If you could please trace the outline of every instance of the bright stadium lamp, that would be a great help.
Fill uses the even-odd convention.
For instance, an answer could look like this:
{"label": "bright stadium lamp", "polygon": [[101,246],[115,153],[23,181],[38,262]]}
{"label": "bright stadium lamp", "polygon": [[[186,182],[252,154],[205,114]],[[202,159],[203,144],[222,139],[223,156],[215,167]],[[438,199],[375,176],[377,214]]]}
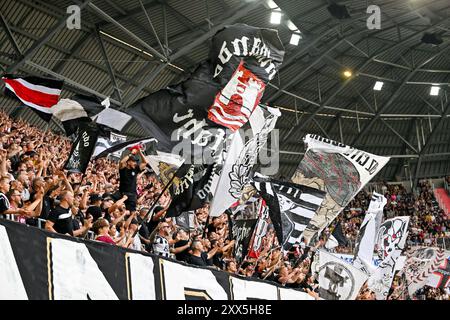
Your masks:
{"label": "bright stadium lamp", "polygon": [[432,86],[430,90],[430,95],[433,96],[437,96],[439,95],[440,87],[436,86]]}
{"label": "bright stadium lamp", "polygon": [[384,84],[384,82],[380,81],[376,81],[376,82],[373,88],[376,91],[381,91],[382,88]]}
{"label": "bright stadium lamp", "polygon": [[281,19],[282,13],[279,11],[272,11],[270,21],[273,24],[277,24],[277,25],[281,23]]}
{"label": "bright stadium lamp", "polygon": [[297,46],[298,45],[301,38],[301,35],[298,33],[293,33],[290,40],[290,44],[293,45]]}

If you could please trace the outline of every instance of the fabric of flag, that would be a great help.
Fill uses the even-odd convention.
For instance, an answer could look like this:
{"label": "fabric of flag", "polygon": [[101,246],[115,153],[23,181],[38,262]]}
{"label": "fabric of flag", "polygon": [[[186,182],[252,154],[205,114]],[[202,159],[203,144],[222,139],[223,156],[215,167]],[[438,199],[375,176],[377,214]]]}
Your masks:
{"label": "fabric of flag", "polygon": [[83,123],[79,128],[77,137],[72,146],[72,148],[67,161],[63,167],[70,172],[84,173],[85,172],[95,148],[95,147],[99,132],[99,128],[93,123]]}
{"label": "fabric of flag", "polygon": [[313,272],[318,273],[319,291],[319,297],[325,300],[355,300],[362,286],[367,280],[368,276],[364,273],[350,264],[335,256],[320,249],[315,255],[312,267]]}
{"label": "fabric of flag", "polygon": [[175,177],[172,181],[172,185],[169,189],[172,197],[172,200],[166,214],[166,218],[172,217],[176,217],[183,213],[184,211],[189,210],[193,198],[194,190],[194,176],[195,172],[198,168],[198,166],[193,164],[188,164],[184,163],[175,173]]}
{"label": "fabric of flag", "polygon": [[228,83],[235,71],[242,61],[244,62],[244,67],[266,84],[274,78],[283,61],[285,53],[285,49],[278,35],[278,31],[274,29],[268,29],[255,27],[240,23],[226,26],[218,31],[211,39],[210,59],[213,65],[214,77],[223,87]]}
{"label": "fabric of flag", "polygon": [[[258,127],[255,131],[252,126],[253,136],[247,142],[244,135],[248,135],[248,130],[240,130],[234,133],[229,147],[227,151],[225,162],[224,162],[215,194],[210,209],[210,216],[215,217],[220,215],[237,201],[241,198],[245,186],[249,184],[251,172],[254,166],[257,162],[257,157],[264,146],[267,142],[269,135],[274,128],[278,119],[281,114],[278,109],[269,107],[264,109],[264,117],[258,117],[260,123],[254,125]],[[258,116],[258,112],[254,112],[250,117]],[[250,128],[250,123],[245,126]]]}
{"label": "fabric of flag", "polygon": [[245,68],[241,62],[230,80],[222,90],[217,95],[212,106],[208,109],[208,119],[223,126],[235,131],[247,123],[252,113],[260,102],[265,88],[265,84],[251,72]]}
{"label": "fabric of flag", "polygon": [[248,257],[253,258],[259,258],[260,253],[262,249],[262,240],[267,233],[267,229],[270,222],[269,215],[269,209],[265,201],[261,198],[259,203],[258,214],[258,220],[256,225],[253,239],[249,249]]}
{"label": "fabric of flag", "polygon": [[439,248],[431,247],[413,247],[406,252],[406,260],[402,271],[405,275],[407,288],[410,296],[411,296],[419,289],[426,285],[429,277],[432,274],[438,269],[440,265],[446,261],[450,252],[444,250]]}
{"label": "fabric of flag", "polygon": [[156,149],[157,140],[151,137],[144,137],[140,138],[122,142],[123,141],[117,141],[113,142],[109,139],[102,139],[101,141],[102,145],[96,150],[99,151],[104,147],[108,147],[94,156],[94,159],[98,159],[106,156],[110,154],[118,152],[122,152],[126,149],[131,148],[135,146],[139,146],[145,150],[147,149],[154,150]]}
{"label": "fabric of flag", "polygon": [[184,230],[187,231],[194,229],[194,220],[195,214],[194,216],[194,211],[187,211],[174,218],[175,220],[175,224]]}
{"label": "fabric of flag", "polygon": [[321,205],[326,193],[317,189],[288,182],[284,182],[272,179],[266,179],[254,177],[253,184],[267,204],[269,208],[269,214],[275,230],[279,243],[286,252],[296,243],[300,243],[304,231],[309,222]]}
{"label": "fabric of flag", "polygon": [[347,246],[348,242],[348,240],[344,235],[342,229],[341,223],[339,222],[338,222],[333,230],[332,234],[331,234],[329,239],[325,245],[327,249],[331,249],[336,247],[339,246]]}
{"label": "fabric of flag", "polygon": [[[167,212],[166,217],[176,217],[185,211],[198,209],[204,206],[204,204],[210,200],[210,188],[214,171],[215,165],[205,165],[183,164],[177,172],[177,178],[173,181],[173,185],[171,189],[172,201]],[[180,173],[184,170],[186,173],[182,175]]]}
{"label": "fabric of flag", "polygon": [[88,123],[92,122],[91,116],[92,117],[101,112],[105,108],[101,105],[101,101],[97,98],[93,96],[80,95],[76,95],[69,99],[62,99],[51,109],[54,109],[53,115],[61,121],[67,136],[74,134],[77,130],[81,123]]}
{"label": "fabric of flag", "polygon": [[431,273],[427,280],[427,285],[436,288],[444,289],[450,287],[450,253],[447,257],[439,266],[435,271]]}
{"label": "fabric of flag", "polygon": [[234,253],[236,261],[239,265],[242,261],[247,255],[249,247],[250,242],[256,226],[257,219],[245,219],[247,220],[241,219],[243,220],[236,220],[232,222],[232,237],[235,241],[234,248]]}
{"label": "fabric of flag", "polygon": [[106,108],[96,115],[92,117],[92,120],[101,125],[117,130],[118,130],[120,133],[132,118],[131,116],[123,112],[110,108]]}
{"label": "fabric of flag", "polygon": [[53,111],[52,107],[58,103],[63,85],[64,81],[60,80],[45,78],[31,76],[27,77],[21,77],[10,75],[4,75],[2,79],[5,83],[5,88],[24,104],[30,107],[44,120],[48,122],[50,121]]}
{"label": "fabric of flag", "polygon": [[368,287],[375,293],[377,300],[384,300],[386,299],[390,289],[401,253],[405,246],[408,233],[408,226],[410,217],[396,217],[385,221],[380,227],[377,233],[375,249],[379,256],[382,260],[374,272],[370,276],[368,283]]}
{"label": "fabric of flag", "polygon": [[309,243],[326,227],[334,220],[343,209],[355,196],[386,164],[390,158],[379,156],[365,152],[335,141],[315,135],[308,134],[304,139],[307,149],[304,157],[292,178],[292,182],[304,185],[319,188],[327,193],[323,204],[317,213],[310,222],[304,233],[305,240]]}
{"label": "fabric of flag", "polygon": [[214,158],[221,153],[225,145],[225,131],[223,127],[207,119],[207,107],[211,105],[215,95],[219,88],[217,84],[213,82],[210,72],[210,65],[202,64],[184,81],[178,84],[151,94],[139,100],[124,111],[132,116],[148,134],[156,138],[159,142],[158,149],[161,151],[180,155],[188,164],[211,164],[215,162]]}
{"label": "fabric of flag", "polygon": [[145,157],[152,169],[159,178],[164,185],[168,184],[173,174],[179,169],[185,160],[178,155],[162,152],[157,150],[155,154],[152,154]]}
{"label": "fabric of flag", "polygon": [[373,273],[375,269],[372,263],[372,259],[376,241],[376,236],[381,224],[383,217],[383,211],[384,207],[387,203],[387,199],[383,195],[373,192],[371,201],[360,228],[356,244],[356,246],[353,265],[362,271],[369,275]]}
{"label": "fabric of flag", "polygon": [[[113,144],[115,143],[124,142],[127,140],[127,136],[118,134],[113,132],[111,132],[110,135],[110,140]],[[119,151],[111,153],[111,156],[116,158],[119,159],[121,158],[123,151],[119,150]]]}

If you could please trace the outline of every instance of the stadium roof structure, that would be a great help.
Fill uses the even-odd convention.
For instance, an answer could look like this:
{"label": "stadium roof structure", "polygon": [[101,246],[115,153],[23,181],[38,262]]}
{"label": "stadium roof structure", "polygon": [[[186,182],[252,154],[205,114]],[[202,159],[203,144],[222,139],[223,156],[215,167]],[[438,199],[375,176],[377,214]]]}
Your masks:
{"label": "stadium roof structure", "polygon": [[[52,76],[65,79],[64,97],[77,93],[90,93],[102,98],[109,97],[118,108],[124,109],[134,101],[174,82],[209,55],[208,41],[221,27],[239,22],[254,26],[277,29],[286,50],[285,60],[278,74],[269,85],[264,95],[264,102],[282,108],[282,117],[278,124],[280,131],[280,175],[291,177],[305,149],[301,138],[308,133],[315,133],[379,155],[389,155],[393,158],[378,177],[387,180],[406,180],[450,174],[450,2],[446,0],[375,0],[370,2],[358,0],[188,0],[93,0],[89,1],[41,0],[15,0],[0,2],[0,65],[2,72]],[[27,108],[16,109],[17,102],[0,95],[0,105],[14,116],[23,118],[35,124],[43,125],[42,121]],[[68,7],[74,3],[81,8],[81,29],[67,29]],[[367,10],[370,4],[378,5],[381,16],[380,29],[369,29],[368,23],[374,11]],[[137,124],[127,127],[128,136],[144,135]],[[282,16],[280,25],[271,24],[270,18],[273,11],[280,11]],[[293,32],[301,35],[298,45],[290,43]],[[435,97],[429,94],[432,85],[441,88]],[[381,91],[373,90],[376,81],[384,82]],[[345,69],[350,71],[346,78],[341,75]],[[52,123],[52,127],[58,128],[59,123]]]}

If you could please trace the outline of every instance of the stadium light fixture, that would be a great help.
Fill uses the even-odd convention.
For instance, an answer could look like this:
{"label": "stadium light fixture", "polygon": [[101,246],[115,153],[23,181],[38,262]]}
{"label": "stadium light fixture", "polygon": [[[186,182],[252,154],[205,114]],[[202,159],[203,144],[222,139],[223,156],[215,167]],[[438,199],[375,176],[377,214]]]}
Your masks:
{"label": "stadium light fixture", "polygon": [[352,72],[350,70],[346,70],[343,72],[343,76],[346,78],[350,78],[352,76]]}
{"label": "stadium light fixture", "polygon": [[278,26],[281,22],[281,18],[282,14],[281,11],[272,11],[270,21],[273,24],[277,24]]}
{"label": "stadium light fixture", "polygon": [[290,40],[290,44],[293,45],[297,46],[298,45],[301,38],[302,38],[300,33],[293,33]]}
{"label": "stadium light fixture", "polygon": [[287,23],[287,28],[288,26],[289,30],[294,31],[298,31],[298,29],[296,25],[290,20],[289,20],[285,23]]}
{"label": "stadium light fixture", "polygon": [[270,9],[278,9],[278,5],[272,0],[267,0],[267,4]]}
{"label": "stadium light fixture", "polygon": [[384,84],[384,82],[380,81],[376,81],[376,82],[373,88],[376,91],[381,91],[382,88]]}
{"label": "stadium light fixture", "polygon": [[430,96],[437,96],[439,95],[440,87],[438,86],[432,86],[430,90]]}

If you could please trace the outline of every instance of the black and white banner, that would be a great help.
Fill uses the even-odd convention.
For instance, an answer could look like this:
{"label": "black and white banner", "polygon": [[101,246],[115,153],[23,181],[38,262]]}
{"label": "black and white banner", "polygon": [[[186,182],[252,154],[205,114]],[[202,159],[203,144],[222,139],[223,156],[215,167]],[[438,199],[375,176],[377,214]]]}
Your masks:
{"label": "black and white banner", "polygon": [[237,220],[233,221],[232,236],[235,241],[235,256],[237,263],[239,263],[246,258],[248,251],[250,242],[256,225],[257,219],[250,219],[246,220],[242,219],[243,220]]}
{"label": "black and white banner", "polygon": [[299,290],[283,288],[265,281],[242,278],[218,270],[191,266],[177,261],[139,252],[100,242],[82,240],[67,236],[47,232],[40,229],[5,220],[0,220],[0,299],[18,300],[165,300],[212,299],[235,300],[260,299],[273,300],[283,299],[312,300],[311,296]]}
{"label": "black and white banner", "polygon": [[364,272],[369,275],[373,273],[375,269],[373,267],[372,261],[376,240],[377,232],[380,228],[383,217],[383,210],[388,200],[383,195],[373,192],[372,198],[360,228],[356,244],[355,255],[353,265]]}
{"label": "black and white banner", "polygon": [[380,227],[377,234],[375,249],[378,255],[382,260],[378,267],[370,276],[368,283],[368,287],[375,293],[377,300],[385,300],[389,292],[394,276],[395,271],[399,268],[397,265],[401,261],[400,256],[405,246],[408,232],[409,216],[405,216],[403,217],[398,217],[386,220]]}
{"label": "black and white banner", "polygon": [[329,300],[355,300],[363,284],[367,280],[368,276],[361,271],[350,264],[335,256],[320,249],[315,255],[314,261],[312,267],[312,271],[318,273],[319,289],[319,295],[322,299]]}
{"label": "black and white banner", "polygon": [[296,243],[300,243],[303,232],[311,219],[320,207],[325,195],[323,191],[313,188],[292,183],[269,179],[254,177],[253,184],[267,204],[269,208],[269,214],[278,238],[280,245],[287,251]]}
{"label": "black and white banner", "polygon": [[310,222],[304,233],[304,236],[308,243],[319,233],[334,220],[343,209],[354,197],[386,164],[390,158],[379,156],[365,152],[335,141],[315,135],[309,134],[304,139],[307,149],[304,157],[300,163],[292,179],[293,182],[300,184],[317,188],[326,191],[326,197],[320,209]]}
{"label": "black and white banner", "polygon": [[84,173],[88,165],[95,148],[95,147],[99,133],[99,129],[96,124],[92,123],[83,123],[79,128],[77,137],[73,145],[68,159],[63,168],[72,172]]}

